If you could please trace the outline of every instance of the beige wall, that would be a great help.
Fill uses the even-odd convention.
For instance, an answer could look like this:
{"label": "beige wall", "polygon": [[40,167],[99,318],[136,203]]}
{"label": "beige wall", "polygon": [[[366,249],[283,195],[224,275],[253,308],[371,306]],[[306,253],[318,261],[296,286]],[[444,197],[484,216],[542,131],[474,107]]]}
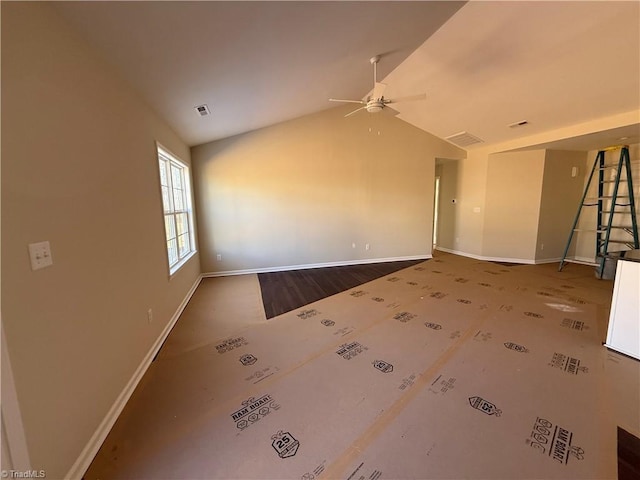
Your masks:
{"label": "beige wall", "polygon": [[[33,469],[46,469],[48,478],[64,478],[133,374],[201,272],[197,255],[170,281],[168,275],[155,147],[156,139],[189,163],[190,150],[100,59],[44,3],[2,2],[2,316]],[[46,240],[51,243],[54,266],[38,271],[30,270],[27,244]],[[147,321],[147,308],[153,308],[154,322]]]}
{"label": "beige wall", "polygon": [[361,113],[348,118],[342,116],[354,108],[347,106],[332,109],[260,130],[193,148],[192,155],[194,165],[202,266],[204,272],[234,271],[332,263],[349,263],[371,259],[426,256],[431,253],[435,157],[463,158],[464,151],[384,113],[377,115]]}
{"label": "beige wall", "polygon": [[489,156],[484,224],[483,247],[483,255],[490,257],[513,259],[533,259],[535,254],[545,154],[544,150],[493,154]]}
{"label": "beige wall", "polygon": [[[585,170],[584,166],[587,156],[586,152],[547,150],[545,156],[537,240],[535,261],[558,260],[562,257],[583,192]],[[574,166],[577,170],[575,177],[571,177]],[[569,253],[573,254],[575,250],[575,244]]]}
{"label": "beige wall", "polygon": [[[513,180],[504,183],[504,188],[495,182],[489,188],[489,170],[490,158],[497,153],[519,151],[531,146],[575,137],[637,123],[638,111],[630,111],[528,136],[524,136],[507,142],[473,147],[469,150],[466,159],[458,161],[456,171],[450,173],[457,176],[457,202],[454,233],[447,238],[443,236],[438,248],[477,258],[492,259],[520,259],[530,262],[550,260],[545,255],[541,256],[536,250],[538,231],[529,229],[532,237],[525,236],[524,242],[527,246],[523,252],[521,244],[513,243],[506,244],[500,239],[505,228],[499,221],[495,209],[486,205],[488,199],[495,198],[494,204],[499,206],[498,197],[511,195],[514,189],[510,184]],[[532,163],[535,177],[539,177],[544,170],[544,161],[540,160],[537,164]],[[583,170],[590,168],[596,152],[589,152]],[[593,252],[591,239],[588,243],[588,248]],[[546,220],[548,214],[543,212],[542,221]],[[632,158],[638,158],[638,153],[634,155],[632,146]],[[546,229],[544,235],[548,235],[550,230]],[[527,257],[518,257],[527,252]],[[580,237],[580,242],[584,245],[584,239]],[[576,254],[580,255],[580,244]],[[567,234],[564,228],[561,236]],[[502,245],[494,243],[497,239]],[[555,187],[551,191],[559,192]],[[546,228],[550,226],[546,224],[541,227]]]}

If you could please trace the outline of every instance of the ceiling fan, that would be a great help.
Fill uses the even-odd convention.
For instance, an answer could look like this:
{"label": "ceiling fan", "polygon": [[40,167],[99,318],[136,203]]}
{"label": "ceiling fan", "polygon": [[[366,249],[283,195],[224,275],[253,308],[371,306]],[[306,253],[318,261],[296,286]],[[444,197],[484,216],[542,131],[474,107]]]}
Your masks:
{"label": "ceiling fan", "polygon": [[[374,87],[371,95],[362,100],[351,100],[330,98],[329,101],[335,102],[352,103],[362,104],[363,106],[345,115],[345,118],[365,109],[370,113],[376,113],[382,111],[388,104],[397,103],[405,101],[421,100],[426,98],[426,93],[394,99],[388,99],[384,97],[384,92],[387,86],[386,84],[377,81],[377,64],[381,57],[377,55],[370,59],[370,63],[373,65],[374,77]],[[390,110],[395,111],[394,109],[388,108]]]}

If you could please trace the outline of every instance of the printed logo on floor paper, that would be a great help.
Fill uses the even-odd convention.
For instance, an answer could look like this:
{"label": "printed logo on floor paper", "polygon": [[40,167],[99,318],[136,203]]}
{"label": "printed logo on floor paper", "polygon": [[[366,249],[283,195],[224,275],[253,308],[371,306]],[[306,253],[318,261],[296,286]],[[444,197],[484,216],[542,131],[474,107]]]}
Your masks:
{"label": "printed logo on floor paper", "polygon": [[561,326],[565,328],[570,328],[568,329],[580,331],[589,329],[589,326],[586,325],[584,321],[581,321],[568,318],[564,318],[561,322]]}
{"label": "printed logo on floor paper", "polygon": [[243,380],[248,381],[246,382],[252,381],[253,384],[256,384],[265,379],[275,374],[280,370],[278,367],[269,366],[262,369],[258,370],[253,373],[248,377]]}
{"label": "printed logo on floor paper", "polygon": [[313,480],[324,472],[325,468],[325,464],[326,460],[319,465],[311,472],[307,472],[300,477],[300,480]]}
{"label": "printed logo on floor paper", "polygon": [[288,432],[284,432],[280,430],[275,434],[271,436],[272,442],[272,446],[278,455],[282,459],[294,456],[297,452],[300,445],[299,441],[294,438],[292,434]]}
{"label": "printed logo on floor paper", "polygon": [[584,366],[581,366],[581,361],[578,359],[561,353],[555,352],[550,363],[548,365],[552,367],[560,369],[570,374],[576,375],[580,372],[584,373],[588,373],[588,368]]}
{"label": "printed logo on floor paper", "polygon": [[400,312],[394,315],[394,319],[404,323],[408,322],[417,316],[415,315],[405,311],[406,312]]}
{"label": "printed logo on floor paper", "polygon": [[466,299],[457,299],[457,302],[465,304],[471,304],[472,302],[470,300]]}
{"label": "printed logo on floor paper", "polygon": [[374,367],[384,373],[389,373],[393,372],[393,365],[387,362],[380,360],[375,360],[373,363]]}
{"label": "printed logo on floor paper", "polygon": [[456,380],[453,376],[447,379],[442,377],[441,373],[432,383],[429,389],[429,391],[435,394],[440,394],[444,395],[450,390],[454,389]]}
{"label": "printed logo on floor paper", "polygon": [[430,297],[433,298],[437,299],[441,299],[445,298],[448,294],[443,292],[438,291],[430,294]]}
{"label": "printed logo on floor paper", "polygon": [[543,318],[545,317],[541,314],[533,312],[527,311],[528,312],[524,312],[524,315],[529,317],[536,318]]}
{"label": "printed logo on floor paper", "polygon": [[384,302],[384,298],[380,297],[372,297],[371,300],[379,303],[382,302]]}
{"label": "printed logo on floor paper", "polygon": [[215,346],[217,352],[221,354],[243,346],[248,345],[247,340],[243,337],[233,337],[235,338],[230,338]]}
{"label": "printed logo on floor paper", "polygon": [[315,309],[310,309],[308,310],[304,310],[297,314],[298,317],[302,319],[307,319],[317,315],[320,313]]}
{"label": "printed logo on floor paper", "polygon": [[540,452],[547,455],[554,460],[562,464],[567,464],[570,458],[574,458],[580,460],[584,459],[584,451],[581,447],[573,445],[573,433],[570,431],[543,418],[537,417],[531,432],[530,437],[526,439],[526,443]]}
{"label": "printed logo on floor paper", "polygon": [[231,414],[232,419],[236,422],[237,428],[243,430],[263,418],[274,410],[278,410],[281,405],[276,404],[272,397],[267,394],[257,399],[251,397],[242,402],[243,407]]}
{"label": "printed logo on floor paper", "polygon": [[246,354],[241,356],[239,360],[243,365],[248,366],[255,364],[257,362],[257,358],[254,355],[250,354]]}
{"label": "printed logo on floor paper", "polygon": [[396,282],[400,280],[400,279],[401,278],[393,276],[395,277],[391,277],[387,279],[387,281],[392,282]]}
{"label": "printed logo on floor paper", "polygon": [[529,349],[524,346],[511,342],[506,342],[505,344],[504,342],[504,346],[509,349],[520,353],[528,353]]}
{"label": "printed logo on floor paper", "polygon": [[440,330],[442,329],[442,325],[435,323],[429,322],[425,322],[424,325],[428,328],[435,330]]}
{"label": "printed logo on floor paper", "polygon": [[411,374],[411,375],[407,377],[402,379],[402,384],[398,387],[400,390],[404,390],[410,387],[414,384],[416,378],[416,374]]}
{"label": "printed logo on floor paper", "polygon": [[499,409],[492,403],[478,396],[475,396],[468,399],[471,406],[476,409],[488,415],[494,415],[498,418],[501,414],[503,412]]}
{"label": "printed logo on floor paper", "polygon": [[334,325],[335,325],[335,321],[328,319],[323,319],[322,321],[321,319],[321,324],[326,325],[324,326],[330,327]]}
{"label": "printed logo on floor paper", "polygon": [[486,342],[492,338],[492,333],[490,332],[484,332],[480,329],[475,335],[473,339],[475,341],[482,341]]}
{"label": "printed logo on floor paper", "polygon": [[348,361],[361,353],[365,350],[369,349],[357,342],[350,342],[352,343],[347,343],[340,346],[336,352],[336,353]]}
{"label": "printed logo on floor paper", "polygon": [[360,297],[365,295],[369,292],[367,292],[363,290],[357,290],[350,293],[350,295],[354,297]]}

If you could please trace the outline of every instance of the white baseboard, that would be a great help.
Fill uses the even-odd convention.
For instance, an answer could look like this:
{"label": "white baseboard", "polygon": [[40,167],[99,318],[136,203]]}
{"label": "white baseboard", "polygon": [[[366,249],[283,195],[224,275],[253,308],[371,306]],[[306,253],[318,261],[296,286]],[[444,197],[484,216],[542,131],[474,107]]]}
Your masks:
{"label": "white baseboard", "polygon": [[536,259],[534,263],[537,264],[545,264],[554,263],[558,263],[563,259],[560,257],[556,258],[542,259]]}
{"label": "white baseboard", "polygon": [[500,262],[512,263],[529,264],[536,264],[535,260],[529,259],[512,258],[500,257],[493,257],[478,255],[466,252],[455,250],[437,246],[436,249],[437,250],[453,254],[467,257],[479,260],[487,261]]}
{"label": "white baseboard", "polygon": [[294,265],[270,267],[251,269],[233,270],[203,273],[202,277],[216,277],[238,275],[248,274],[267,273],[286,271],[328,267],[357,265],[412,260],[427,260],[432,258],[432,254],[425,254],[423,255],[370,259],[346,261],[330,262],[311,264]]}
{"label": "white baseboard", "polygon": [[194,283],[170,320],[143,359],[131,378],[114,403],[107,414],[90,439],[78,458],[65,477],[67,479],[80,480],[86,472],[102,444],[121,413],[132,394],[158,352],[203,278],[201,274]]}

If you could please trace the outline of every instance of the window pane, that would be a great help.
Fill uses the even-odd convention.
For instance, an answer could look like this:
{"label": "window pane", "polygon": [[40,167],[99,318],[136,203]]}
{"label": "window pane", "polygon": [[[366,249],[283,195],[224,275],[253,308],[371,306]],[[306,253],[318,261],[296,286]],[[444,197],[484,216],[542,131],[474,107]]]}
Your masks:
{"label": "window pane", "polygon": [[174,210],[176,211],[185,210],[184,199],[184,195],[182,190],[173,189]]}
{"label": "window pane", "polygon": [[174,215],[165,215],[165,223],[166,239],[168,240],[175,239],[176,235],[176,232]]}
{"label": "window pane", "polygon": [[178,256],[176,239],[172,239],[167,242],[167,246],[169,265],[171,266],[178,262]]}
{"label": "window pane", "polygon": [[182,189],[182,169],[178,167],[173,164],[171,164],[171,168],[172,182],[173,188]]}
{"label": "window pane", "polygon": [[167,161],[161,158],[160,161],[160,171],[161,185],[166,186],[168,185],[168,180],[167,173],[166,168],[167,170]]}
{"label": "window pane", "polygon": [[169,191],[168,187],[164,186],[161,187],[162,191],[162,197],[164,212],[167,213],[172,211],[171,202],[171,196],[169,195]]}
{"label": "window pane", "polygon": [[188,233],[188,217],[186,213],[179,213],[181,214],[176,214],[177,234],[180,235],[185,234],[183,233]]}
{"label": "window pane", "polygon": [[189,239],[189,235],[187,234],[183,234],[178,237],[179,256],[182,258],[183,257],[188,253],[190,252]]}

